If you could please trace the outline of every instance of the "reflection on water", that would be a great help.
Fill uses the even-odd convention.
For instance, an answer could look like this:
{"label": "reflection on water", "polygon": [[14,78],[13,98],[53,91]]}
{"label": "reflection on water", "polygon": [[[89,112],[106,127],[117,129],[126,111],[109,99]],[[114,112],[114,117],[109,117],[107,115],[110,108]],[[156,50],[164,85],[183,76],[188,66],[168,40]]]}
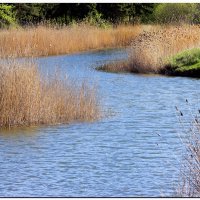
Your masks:
{"label": "reflection on water", "polygon": [[110,50],[44,58],[38,58],[36,62],[40,64],[42,72],[53,72],[55,66],[59,66],[63,73],[67,73],[71,77],[78,82],[82,79],[88,79],[97,83],[103,106],[111,115],[93,123],[77,123],[69,125],[62,125],[42,127],[37,127],[0,131],[0,196],[43,197],[47,196],[62,197],[105,197],[168,196],[172,196],[177,183],[182,151],[183,147],[177,134],[182,134],[175,112],[175,106],[181,107],[182,111],[188,111],[185,102],[186,97],[197,109],[198,96],[200,83],[198,79],[175,77],[137,75],[129,74],[114,74],[101,72],[94,70],[95,66],[117,59],[122,59],[126,57],[124,50]]}
{"label": "reflection on water", "polygon": [[7,128],[1,128],[0,131],[0,136],[3,137],[15,137],[23,135],[23,136],[27,136],[35,134],[39,133],[38,132],[38,127],[37,127],[31,126],[33,127],[21,127],[9,128],[11,129]]}

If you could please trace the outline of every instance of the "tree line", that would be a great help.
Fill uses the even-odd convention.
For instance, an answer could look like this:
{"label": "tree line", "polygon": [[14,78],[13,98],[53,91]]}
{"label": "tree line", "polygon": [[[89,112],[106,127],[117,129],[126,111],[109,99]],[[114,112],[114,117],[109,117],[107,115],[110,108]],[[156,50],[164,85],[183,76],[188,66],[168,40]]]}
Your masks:
{"label": "tree line", "polygon": [[29,23],[35,24],[44,21],[50,21],[60,23],[67,24],[71,23],[75,21],[82,21],[83,19],[92,18],[97,21],[102,20],[112,23],[123,23],[130,22],[132,23],[140,18],[145,18],[145,16],[151,13],[153,9],[154,5],[153,4],[127,3],[13,3],[9,4],[0,4],[0,16],[2,23],[10,23],[15,20],[18,24],[22,25],[31,24]]}
{"label": "tree line", "polygon": [[79,22],[84,20],[91,23],[98,24],[102,25],[108,23],[114,24],[127,23],[153,23],[157,22],[162,23],[166,23],[175,21],[178,22],[182,20],[195,23],[199,23],[199,14],[200,8],[199,4],[189,3],[171,3],[167,4],[155,3],[9,3],[5,4],[0,4],[0,27],[3,27],[16,24],[23,26],[25,25],[36,24],[43,22],[47,22],[60,24],[64,24],[68,25],[75,22]]}

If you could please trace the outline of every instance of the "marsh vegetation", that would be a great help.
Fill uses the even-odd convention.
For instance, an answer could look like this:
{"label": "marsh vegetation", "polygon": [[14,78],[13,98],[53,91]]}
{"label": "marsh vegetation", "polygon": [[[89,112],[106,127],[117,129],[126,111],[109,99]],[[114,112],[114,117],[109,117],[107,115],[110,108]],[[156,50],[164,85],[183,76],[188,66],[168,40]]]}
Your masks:
{"label": "marsh vegetation", "polygon": [[142,32],[142,27],[139,25],[122,25],[115,28],[112,27],[105,29],[85,24],[80,24],[74,26],[56,27],[56,25],[52,26],[47,26],[43,25],[35,27],[12,29],[4,30],[0,30],[0,55],[2,58],[13,57],[26,57],[45,56],[65,54],[84,51],[88,50],[92,50],[110,48],[124,47],[128,45],[132,40]]}
{"label": "marsh vegetation", "polygon": [[0,128],[5,127],[9,128],[15,126],[24,126],[56,124],[67,123],[77,121],[92,121],[100,117],[100,108],[99,101],[97,97],[96,88],[88,85],[86,81],[79,84],[72,80],[66,78],[61,72],[57,71],[53,74],[49,75],[41,75],[36,64],[32,62],[28,62],[22,63],[15,60],[9,60],[0,65],[0,114]]}
{"label": "marsh vegetation", "polygon": [[[157,74],[200,77],[200,4],[95,4],[59,4],[0,4],[0,56],[1,60],[0,67],[0,128],[25,127],[40,125],[64,124],[74,122],[90,122],[99,119],[102,115],[102,109],[97,87],[91,84],[90,80],[70,79],[63,72],[58,70],[51,74],[41,73],[37,64],[30,60],[21,62],[19,58],[29,57],[33,58],[75,53],[84,51],[123,47],[127,48],[128,56],[127,60],[122,60],[106,62],[96,59],[97,63],[103,63],[98,69],[109,72],[125,72],[149,74]],[[159,129],[158,124],[162,126],[162,132],[168,131],[170,142],[174,143],[174,133],[171,128],[175,124],[172,118],[172,113],[168,105],[169,98],[174,97],[178,90],[181,97],[187,86],[190,92],[194,87],[192,80],[187,80],[189,84],[184,84],[181,79],[153,78],[153,83],[144,77],[134,76],[135,80],[129,77],[101,76],[101,90],[109,88],[110,97],[109,104],[116,108],[120,105],[118,112],[124,114],[122,118],[96,126],[92,133],[86,128],[84,134],[86,135],[84,148],[77,150],[75,157],[86,150],[89,160],[94,151],[98,156],[94,155],[94,160],[89,161],[93,164],[98,163],[99,166],[92,166],[91,171],[95,180],[101,172],[105,179],[110,185],[109,181],[116,182],[115,174],[110,178],[113,169],[117,169],[124,181],[119,182],[122,186],[119,191],[128,196],[133,192],[126,184],[131,182],[127,167],[132,160],[132,151],[136,156],[131,164],[137,169],[141,169],[142,173],[146,171],[148,182],[145,186],[149,190],[143,191],[143,180],[134,184],[136,194],[152,194],[151,183],[155,183],[166,166],[159,168],[160,162],[165,163],[165,158],[169,158],[174,149],[166,148],[164,153],[155,152],[155,145],[159,146],[161,141],[148,133]],[[200,190],[200,171],[199,116],[195,116],[192,125],[186,146],[186,156],[178,196],[199,196]],[[112,167],[108,163],[102,164],[105,158],[99,160],[95,157],[101,158],[102,148],[108,156],[116,148],[115,155],[119,155],[123,168],[121,172],[121,167],[116,160],[110,162]],[[88,179],[84,170],[89,168],[86,161],[85,167],[80,173],[84,180]],[[96,191],[90,191],[94,188],[89,185],[90,194],[95,194],[103,184],[96,184]],[[112,150],[101,145],[109,141],[113,145]],[[117,127],[113,136],[108,129],[113,128],[113,123]],[[85,157],[74,164],[75,168],[85,161]],[[165,94],[171,84],[172,95]],[[72,146],[74,151],[74,144],[81,145],[78,139]],[[149,158],[153,159],[157,162],[149,163]],[[156,118],[162,118],[162,123],[158,122]],[[166,183],[167,177],[159,182]],[[167,174],[167,176],[171,175],[171,167]],[[78,193],[83,195],[82,187]],[[87,149],[90,145],[94,145],[92,149]],[[83,68],[92,76],[87,68]],[[131,139],[133,129],[135,134]],[[158,153],[159,159],[154,158]],[[167,183],[171,184],[172,177]],[[166,83],[162,83],[162,79],[165,79]],[[112,191],[115,195],[116,187]],[[77,138],[81,137],[79,131]],[[117,154],[119,148],[121,155]],[[70,183],[69,189],[74,185]],[[133,181],[136,176],[131,176]],[[159,189],[154,187],[154,192]],[[90,63],[90,67],[96,63]],[[97,147],[101,149],[93,151]],[[161,171],[157,174],[157,168]],[[78,64],[84,61],[85,57]],[[121,136],[121,131],[125,133]],[[75,178],[79,178],[79,173]],[[78,189],[76,187],[72,193]]]}
{"label": "marsh vegetation", "polygon": [[180,180],[179,185],[177,189],[177,196],[182,197],[199,197],[200,193],[200,139],[200,110],[195,111],[191,112],[191,109],[190,104],[186,98],[186,102],[189,110],[187,113],[181,111],[180,109],[176,107],[179,120],[183,130],[181,131],[185,131],[187,136],[183,138],[180,138],[180,140],[185,148],[185,149],[181,166],[180,175]]}
{"label": "marsh vegetation", "polygon": [[[168,25],[162,26],[159,25],[155,26],[146,26],[141,34],[132,42],[128,51],[129,57],[127,61],[119,63],[104,66],[105,71],[126,71],[138,73],[150,73],[172,75],[199,76],[198,61],[198,48],[200,45],[200,27],[196,25],[188,25],[186,24],[181,26]],[[181,61],[185,63],[180,67],[180,63]],[[115,64],[115,68],[113,67]]]}

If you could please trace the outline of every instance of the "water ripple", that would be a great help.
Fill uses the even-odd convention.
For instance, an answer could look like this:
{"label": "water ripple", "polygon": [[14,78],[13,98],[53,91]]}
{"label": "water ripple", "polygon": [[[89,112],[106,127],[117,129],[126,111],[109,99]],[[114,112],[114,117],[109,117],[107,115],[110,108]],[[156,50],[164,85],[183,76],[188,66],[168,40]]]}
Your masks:
{"label": "water ripple", "polygon": [[13,130],[0,132],[0,196],[15,197],[23,196],[28,197],[121,197],[172,196],[178,179],[179,165],[181,158],[182,147],[178,135],[180,131],[174,107],[178,106],[187,111],[187,107],[184,103],[186,98],[194,102],[199,93],[200,83],[198,79],[181,78],[177,77],[151,76],[124,74],[115,74],[96,71],[93,68],[101,63],[117,59],[122,59],[127,56],[123,50],[105,51],[44,58],[37,59],[42,71],[53,71],[54,66],[59,64],[64,73],[68,73],[74,79],[88,78],[92,81],[97,81],[105,108],[112,110],[115,114],[94,123],[78,123],[70,125],[65,125]]}

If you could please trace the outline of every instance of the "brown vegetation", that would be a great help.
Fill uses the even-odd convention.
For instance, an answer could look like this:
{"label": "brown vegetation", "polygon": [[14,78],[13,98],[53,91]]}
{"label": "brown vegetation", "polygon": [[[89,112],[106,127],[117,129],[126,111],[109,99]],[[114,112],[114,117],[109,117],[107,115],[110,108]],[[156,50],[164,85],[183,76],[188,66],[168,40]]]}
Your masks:
{"label": "brown vegetation", "polygon": [[110,66],[106,66],[107,71],[111,70],[116,72],[117,70],[122,71],[127,71],[127,68],[130,72],[143,73],[166,73],[165,68],[168,63],[170,58],[180,52],[189,49],[200,47],[200,26],[194,25],[189,25],[175,26],[169,25],[163,26],[155,25],[151,26],[149,25],[147,26],[143,26],[143,32],[137,37],[133,41],[128,51],[129,56],[127,61],[125,62],[124,67],[120,66],[119,68],[118,64],[115,65],[116,69],[113,69],[114,65]]}
{"label": "brown vegetation", "polygon": [[168,62],[169,58],[184,50],[194,48],[200,46],[200,27],[193,25],[185,25],[181,26],[169,26],[161,27],[157,26],[150,31],[146,31],[133,41],[129,53],[129,58],[130,64],[135,71],[145,73],[159,73]]}
{"label": "brown vegetation", "polygon": [[105,64],[97,68],[97,70],[109,72],[131,72],[132,69],[128,61],[117,61],[119,62],[114,62],[107,64]]}
{"label": "brown vegetation", "polygon": [[43,56],[65,54],[77,52],[94,49],[112,48],[117,47],[128,45],[132,40],[134,38],[141,33],[142,29],[140,25],[130,26],[132,25],[122,25],[115,28],[109,28],[105,29],[87,25],[81,24],[83,25],[60,27],[52,27],[42,26],[34,27],[3,30],[0,31],[0,57],[10,57]]}
{"label": "brown vegetation", "polygon": [[36,65],[32,62],[26,63],[20,63],[12,60],[0,64],[0,127],[22,126],[26,126],[42,124],[50,124],[65,123],[73,121],[91,121],[97,119],[100,115],[100,110],[96,95],[96,91],[94,87],[89,87],[85,81],[79,86],[75,83],[61,76],[58,72],[50,76],[41,76]]}
{"label": "brown vegetation", "polygon": [[[184,129],[188,130],[189,128],[189,131],[187,131],[186,140],[182,139],[183,142],[186,148],[186,153],[184,157],[183,164],[181,171],[179,188],[178,188],[177,192],[177,196],[182,197],[199,197],[200,195],[200,126],[199,115],[200,111],[197,112],[199,113],[192,117],[194,118],[191,125],[188,128],[188,120],[186,121],[182,121],[184,120],[180,119],[180,121],[183,125]],[[184,114],[180,111],[178,110],[180,117],[181,119],[182,118]]]}

